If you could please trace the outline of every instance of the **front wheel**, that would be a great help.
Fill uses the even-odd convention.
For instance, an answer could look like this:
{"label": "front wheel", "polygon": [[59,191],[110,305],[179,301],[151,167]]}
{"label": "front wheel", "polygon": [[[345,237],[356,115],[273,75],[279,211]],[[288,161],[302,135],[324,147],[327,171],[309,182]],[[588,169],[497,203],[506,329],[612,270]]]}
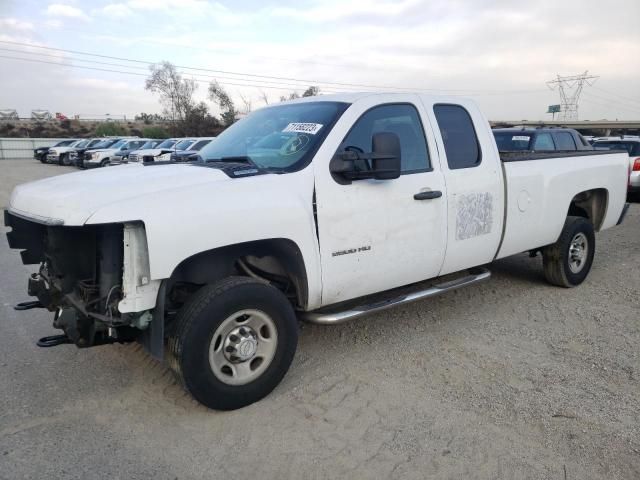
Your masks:
{"label": "front wheel", "polygon": [[243,407],[262,399],[276,387],[287,372],[295,353],[298,337],[298,328],[296,316],[287,298],[276,288],[250,278],[240,277],[231,277],[212,285],[204,286],[191,297],[178,314],[175,331],[169,339],[169,365],[183,385],[199,402],[210,408],[220,410],[231,410]]}
{"label": "front wheel", "polygon": [[66,155],[64,154],[59,155],[58,164],[61,166],[65,164],[66,162]]}
{"label": "front wheel", "polygon": [[595,236],[592,223],[587,218],[572,216],[568,216],[560,237],[556,243],[543,249],[543,263],[546,280],[551,284],[568,288],[575,287],[583,282],[591,269],[595,252]]}

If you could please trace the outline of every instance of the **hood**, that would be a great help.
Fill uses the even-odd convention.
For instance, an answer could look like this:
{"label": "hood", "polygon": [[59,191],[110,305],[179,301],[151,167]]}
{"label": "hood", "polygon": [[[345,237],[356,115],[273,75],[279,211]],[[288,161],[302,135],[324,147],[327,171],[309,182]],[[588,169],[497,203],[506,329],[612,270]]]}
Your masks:
{"label": "hood", "polygon": [[[59,225],[83,225],[91,216],[104,207],[117,202],[127,201],[162,191],[171,192],[178,190],[188,191],[194,186],[232,180],[227,175],[218,169],[208,168],[199,168],[183,164],[142,167],[138,165],[122,165],[117,167],[78,172],[52,177],[21,185],[15,188],[10,198],[9,209],[12,213],[44,223]],[[122,220],[128,220],[124,211]]]}

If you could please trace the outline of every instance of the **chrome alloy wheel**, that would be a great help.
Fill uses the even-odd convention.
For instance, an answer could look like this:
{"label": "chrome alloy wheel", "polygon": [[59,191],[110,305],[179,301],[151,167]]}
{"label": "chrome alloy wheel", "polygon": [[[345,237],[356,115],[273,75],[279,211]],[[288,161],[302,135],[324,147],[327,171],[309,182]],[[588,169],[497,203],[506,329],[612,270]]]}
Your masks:
{"label": "chrome alloy wheel", "polygon": [[571,272],[575,274],[579,273],[585,266],[589,251],[589,247],[588,240],[585,234],[580,232],[575,235],[571,241],[569,249],[569,256],[568,261]]}
{"label": "chrome alloy wheel", "polygon": [[277,344],[277,332],[275,324],[269,315],[261,311],[248,309],[239,311],[230,316],[221,323],[212,337],[209,349],[209,362],[212,370],[217,379],[228,385],[243,385],[249,383],[259,377],[270,365],[275,355]]}

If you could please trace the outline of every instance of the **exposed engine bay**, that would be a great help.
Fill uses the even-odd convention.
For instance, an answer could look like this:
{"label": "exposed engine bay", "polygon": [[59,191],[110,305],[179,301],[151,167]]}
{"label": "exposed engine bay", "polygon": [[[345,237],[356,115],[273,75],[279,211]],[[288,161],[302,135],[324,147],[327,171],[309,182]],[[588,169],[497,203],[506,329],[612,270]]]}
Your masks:
{"label": "exposed engine bay", "polygon": [[[156,301],[145,310],[123,312],[119,305],[129,292],[134,298],[138,283],[150,283],[143,273],[138,279],[127,278],[124,270],[127,259],[132,273],[140,273],[139,262],[132,261],[128,241],[133,227],[121,224],[94,225],[75,227],[42,224],[26,219],[5,211],[5,224],[12,229],[7,234],[10,247],[20,249],[23,264],[40,264],[38,271],[30,276],[28,283],[28,294],[37,298],[38,302],[24,303],[22,309],[41,307],[55,313],[53,326],[64,331],[66,338],[58,337],[59,343],[73,343],[83,348],[110,343],[135,341],[147,327],[153,317],[150,311]],[[45,337],[52,345],[56,344],[51,337]],[[144,229],[141,224],[138,228],[144,236]]]}

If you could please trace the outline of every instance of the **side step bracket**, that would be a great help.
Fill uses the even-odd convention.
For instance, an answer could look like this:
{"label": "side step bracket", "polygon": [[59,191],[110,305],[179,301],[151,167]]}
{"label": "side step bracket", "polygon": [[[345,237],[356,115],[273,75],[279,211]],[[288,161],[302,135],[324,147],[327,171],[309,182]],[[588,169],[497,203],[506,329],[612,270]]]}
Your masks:
{"label": "side step bracket", "polygon": [[484,281],[490,278],[491,272],[485,268],[480,267],[469,270],[469,274],[463,277],[431,286],[427,288],[377,302],[365,304],[347,309],[343,311],[334,311],[330,312],[325,309],[321,311],[303,312],[300,315],[301,318],[312,323],[323,324],[336,324],[351,320],[376,312],[399,305],[406,304],[427,298],[439,295],[446,292]]}

